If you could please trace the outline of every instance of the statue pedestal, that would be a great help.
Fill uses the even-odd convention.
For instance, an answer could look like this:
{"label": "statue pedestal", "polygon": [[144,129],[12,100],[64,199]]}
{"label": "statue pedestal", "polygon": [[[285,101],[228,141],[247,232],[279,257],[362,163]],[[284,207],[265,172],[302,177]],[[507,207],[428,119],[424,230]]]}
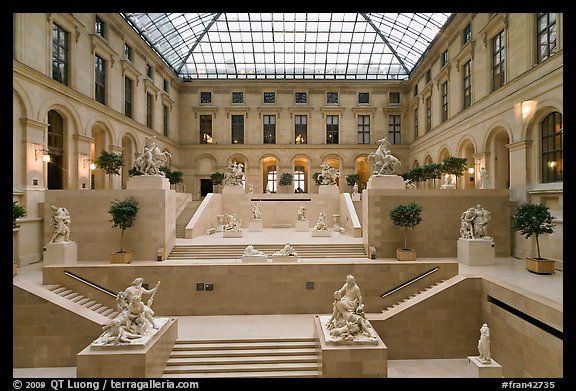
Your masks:
{"label": "statue pedestal", "polygon": [[140,345],[122,344],[97,347],[90,345],[78,353],[76,357],[78,378],[157,378],[162,377],[164,369],[178,335],[178,318],[170,318],[155,334],[146,345]]}
{"label": "statue pedestal", "polygon": [[279,255],[271,255],[270,258],[269,258],[271,262],[296,262],[298,261],[298,257],[297,256]]}
{"label": "statue pedestal", "polygon": [[297,220],[295,226],[295,231],[298,232],[305,232],[309,231],[309,222],[306,220]]}
{"label": "statue pedestal", "polygon": [[334,194],[338,195],[339,193],[339,186],[335,185],[320,185],[318,189],[318,194]]}
{"label": "statue pedestal", "polygon": [[262,232],[263,230],[263,224],[262,220],[253,220],[249,222],[249,231],[252,232]]}
{"label": "statue pedestal", "polygon": [[44,253],[43,257],[44,265],[63,265],[61,264],[69,265],[77,263],[77,246],[76,242],[70,241],[71,242],[66,242],[48,243],[44,248]]}
{"label": "statue pedestal", "polygon": [[332,235],[332,230],[320,230],[314,231],[313,229],[312,233],[312,237],[331,237]]}
{"label": "statue pedestal", "polygon": [[472,266],[495,265],[495,245],[493,240],[489,239],[488,240],[482,239],[468,239],[460,238],[457,242],[457,256],[458,262]]}
{"label": "statue pedestal", "polygon": [[361,201],[361,197],[360,193],[352,193],[351,196],[352,201]]}
{"label": "statue pedestal", "polygon": [[239,238],[243,237],[243,233],[241,230],[235,231],[236,230],[233,230],[229,231],[223,231],[223,237],[226,238]]}
{"label": "statue pedestal", "polygon": [[246,256],[248,255],[243,255],[241,259],[243,261],[241,262],[250,263],[264,263],[268,262],[268,256],[266,255],[254,255]]}
{"label": "statue pedestal", "polygon": [[406,185],[403,179],[400,175],[394,175],[373,175],[369,178],[366,189],[405,189]]}
{"label": "statue pedestal", "polygon": [[480,378],[502,378],[502,366],[492,359],[490,363],[485,364],[476,356],[468,356],[468,366],[472,373],[471,377]]}
{"label": "statue pedestal", "polygon": [[224,185],[222,189],[222,194],[243,194],[245,193],[245,189],[241,186],[234,186]]}
{"label": "statue pedestal", "polygon": [[137,189],[135,190],[148,189],[157,189],[170,190],[170,184],[169,180],[165,177],[158,175],[138,175],[128,178],[126,185],[126,189],[130,190]]}

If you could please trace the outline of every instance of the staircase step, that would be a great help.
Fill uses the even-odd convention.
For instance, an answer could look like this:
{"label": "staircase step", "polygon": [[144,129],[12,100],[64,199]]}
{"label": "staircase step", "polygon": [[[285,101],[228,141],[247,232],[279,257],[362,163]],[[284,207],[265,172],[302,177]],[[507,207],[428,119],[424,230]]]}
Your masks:
{"label": "staircase step", "polygon": [[319,365],[315,362],[313,363],[282,363],[260,364],[237,364],[239,365],[229,364],[199,365],[189,366],[185,365],[181,366],[167,366],[164,371],[165,374],[180,373],[198,374],[199,373],[234,373],[251,372],[274,371],[312,370],[317,370]]}
{"label": "staircase step", "polygon": [[163,374],[162,378],[180,378],[178,377],[187,378],[191,377],[198,378],[311,378],[320,377],[321,373],[317,370],[301,370],[297,371],[277,371],[255,372],[244,372],[246,373],[239,372],[217,373],[194,373],[193,377],[191,374],[186,372],[172,373],[167,373]]}
{"label": "staircase step", "polygon": [[261,355],[248,357],[244,356],[231,357],[227,356],[213,357],[202,357],[198,358],[190,357],[186,357],[182,358],[178,357],[170,357],[167,362],[167,366],[190,366],[213,365],[241,365],[239,366],[249,365],[295,363],[316,363],[317,359],[313,351],[311,355],[287,356]]}
{"label": "staircase step", "polygon": [[199,351],[206,350],[226,350],[249,349],[253,350],[264,349],[278,349],[301,348],[314,348],[314,342],[299,342],[288,342],[280,344],[276,342],[259,342],[237,343],[232,344],[227,342],[217,343],[176,343],[173,350]]}
{"label": "staircase step", "polygon": [[199,351],[179,350],[174,350],[170,357],[173,358],[191,358],[214,357],[226,356],[227,357],[247,357],[263,355],[287,356],[298,355],[316,354],[315,348],[312,347],[308,348],[280,348],[258,349],[234,349],[212,350]]}

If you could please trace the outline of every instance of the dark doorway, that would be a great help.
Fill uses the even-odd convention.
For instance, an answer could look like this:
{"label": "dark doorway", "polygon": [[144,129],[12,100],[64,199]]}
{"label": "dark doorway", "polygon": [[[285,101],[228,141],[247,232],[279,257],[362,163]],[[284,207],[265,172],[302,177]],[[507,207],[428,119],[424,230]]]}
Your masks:
{"label": "dark doorway", "polygon": [[200,186],[201,194],[199,194],[203,197],[207,195],[208,193],[212,193],[213,191],[212,179],[200,179],[201,183]]}

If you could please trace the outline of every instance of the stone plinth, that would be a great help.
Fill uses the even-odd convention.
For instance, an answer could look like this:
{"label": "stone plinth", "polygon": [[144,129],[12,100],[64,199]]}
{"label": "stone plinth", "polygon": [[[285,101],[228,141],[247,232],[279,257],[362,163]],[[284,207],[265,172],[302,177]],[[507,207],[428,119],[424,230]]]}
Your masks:
{"label": "stone plinth", "polygon": [[360,193],[352,193],[351,196],[352,201],[361,201],[361,197]]}
{"label": "stone plinth", "polygon": [[271,262],[296,262],[298,261],[298,257],[297,256],[279,255],[271,255],[270,258],[269,258]]}
{"label": "stone plinth", "polygon": [[243,255],[241,259],[243,263],[264,263],[268,262],[268,256],[266,255],[254,255],[246,256],[248,255]]}
{"label": "stone plinth", "polygon": [[298,232],[305,232],[309,231],[309,222],[306,220],[297,220],[295,226],[295,231]]}
{"label": "stone plinth", "polygon": [[321,363],[322,377],[333,378],[386,378],[388,366],[387,353],[387,347],[378,335],[376,344],[331,345],[327,343],[319,316],[317,314],[314,318],[314,332],[316,341],[321,357],[319,361]]}
{"label": "stone plinth", "polygon": [[177,318],[170,318],[150,339],[145,345],[132,346],[128,345],[105,346],[96,348],[92,346],[87,347],[78,353],[76,357],[78,378],[148,378],[161,377],[178,335],[178,327]]}
{"label": "stone plinth", "polygon": [[71,241],[69,242],[65,242],[49,243],[44,247],[44,251],[43,260],[45,266],[48,265],[62,264],[69,265],[77,263],[77,246],[76,242]]}
{"label": "stone plinth", "polygon": [[487,239],[468,239],[460,238],[457,242],[457,256],[458,262],[468,265],[474,266],[493,265],[495,264],[495,245],[493,240]]}
{"label": "stone plinth", "polygon": [[335,185],[320,185],[318,189],[318,194],[334,194],[338,195],[339,193],[339,186]]}
{"label": "stone plinth", "polygon": [[231,230],[227,231],[223,231],[223,237],[226,238],[239,238],[243,237],[243,231],[241,230]]}
{"label": "stone plinth", "polygon": [[262,220],[253,220],[249,222],[249,231],[252,232],[262,232],[263,230],[263,224]]}
{"label": "stone plinth", "polygon": [[502,366],[492,359],[490,363],[484,363],[476,356],[468,356],[468,366],[471,372],[471,376],[477,378],[502,378]]}
{"label": "stone plinth", "polygon": [[126,189],[132,190],[135,189],[141,190],[142,189],[157,189],[170,190],[170,184],[169,180],[165,177],[158,175],[139,175],[137,176],[133,176],[128,179],[126,185]]}
{"label": "stone plinth", "polygon": [[366,189],[405,189],[406,185],[403,179],[400,175],[373,175],[369,178]]}
{"label": "stone plinth", "polygon": [[312,233],[312,237],[331,237],[332,235],[332,230],[318,230],[314,231],[313,229]]}
{"label": "stone plinth", "polygon": [[245,193],[245,189],[241,186],[228,186],[224,185],[222,189],[222,194],[243,194]]}

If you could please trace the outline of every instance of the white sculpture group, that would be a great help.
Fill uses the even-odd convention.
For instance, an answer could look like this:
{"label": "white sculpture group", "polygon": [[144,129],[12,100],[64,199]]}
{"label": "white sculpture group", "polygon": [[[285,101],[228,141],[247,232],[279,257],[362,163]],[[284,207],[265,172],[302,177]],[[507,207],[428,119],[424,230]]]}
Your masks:
{"label": "white sculpture group", "polygon": [[[143,279],[139,277],[133,280],[132,285],[123,291],[118,293],[116,298],[117,304],[118,315],[103,327],[103,332],[91,345],[107,345],[130,344],[143,337],[151,334],[160,327],[154,323],[154,312],[151,308],[155,294],[161,282],[157,283],[155,287],[149,290],[143,287]],[[150,295],[146,303],[143,302],[143,295]]]}
{"label": "white sculpture group", "polygon": [[368,159],[371,165],[372,171],[372,175],[378,176],[385,175],[398,174],[400,169],[401,161],[391,154],[390,148],[391,144],[387,138],[384,138],[378,141],[379,146],[376,151],[369,154]]}
{"label": "white sculpture group", "polygon": [[70,230],[69,226],[71,221],[70,214],[67,209],[63,207],[51,206],[51,208],[53,211],[52,223],[54,228],[54,232],[49,242],[50,243],[62,243],[70,241]]}
{"label": "white sculpture group", "polygon": [[320,167],[321,171],[317,178],[319,185],[323,186],[326,185],[336,185],[336,181],[340,174],[338,170],[330,165],[328,162],[323,162]]}
{"label": "white sculpture group", "polygon": [[224,177],[223,182],[224,186],[242,186],[244,175],[243,167],[244,167],[242,163],[237,163],[234,161],[230,163],[228,168],[229,170],[228,172],[224,173]]}
{"label": "white sculpture group", "polygon": [[460,232],[461,238],[475,240],[479,239],[484,240],[492,240],[492,238],[486,235],[488,223],[491,219],[491,213],[479,204],[474,207],[472,207],[463,212],[461,216],[461,225]]}
{"label": "white sculpture group", "polygon": [[325,231],[330,229],[327,225],[325,221],[325,217],[324,213],[321,212],[314,227],[313,226],[313,231]]}
{"label": "white sculpture group", "polygon": [[228,213],[224,215],[223,220],[223,230],[226,231],[240,231],[241,229],[241,222],[238,218],[237,220],[236,214],[230,214]]}
{"label": "white sculpture group", "polygon": [[143,175],[154,175],[165,176],[165,174],[159,169],[167,164],[171,155],[169,152],[160,150],[155,141],[155,137],[146,137],[142,154],[134,161],[134,168]]}

